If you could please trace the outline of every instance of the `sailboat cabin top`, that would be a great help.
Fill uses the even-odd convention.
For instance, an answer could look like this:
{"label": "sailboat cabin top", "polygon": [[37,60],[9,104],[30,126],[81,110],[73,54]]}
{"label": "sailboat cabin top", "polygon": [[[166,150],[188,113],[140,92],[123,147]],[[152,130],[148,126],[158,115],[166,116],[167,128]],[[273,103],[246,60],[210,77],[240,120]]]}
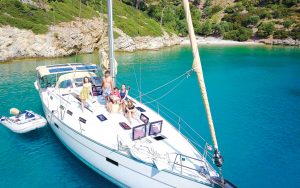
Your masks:
{"label": "sailboat cabin top", "polygon": [[100,72],[98,68],[95,64],[87,64],[75,63],[72,63],[68,64],[61,64],[45,66],[40,66],[36,68],[37,73],[37,77],[38,83],[40,88],[44,88],[51,87],[59,88],[78,87],[82,85],[82,79],[85,77],[89,77],[91,80],[92,84],[97,86],[101,84],[101,79],[98,74]]}

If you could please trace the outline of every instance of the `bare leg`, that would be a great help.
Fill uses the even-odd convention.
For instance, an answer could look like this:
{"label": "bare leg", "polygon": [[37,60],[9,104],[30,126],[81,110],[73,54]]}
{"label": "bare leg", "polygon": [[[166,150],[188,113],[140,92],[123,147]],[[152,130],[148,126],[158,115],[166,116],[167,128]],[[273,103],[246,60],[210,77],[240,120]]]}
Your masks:
{"label": "bare leg", "polygon": [[122,110],[124,112],[123,108],[124,110],[123,106],[124,102],[120,102],[119,105],[118,113],[119,112]]}
{"label": "bare leg", "polygon": [[128,111],[128,119],[131,125],[132,122],[131,119],[132,114],[131,116],[131,111]]}
{"label": "bare leg", "polygon": [[105,96],[106,106],[108,110],[109,103],[108,98],[108,97],[109,96]]}
{"label": "bare leg", "polygon": [[112,102],[109,102],[108,105],[108,112],[111,113],[112,111]]}
{"label": "bare leg", "polygon": [[122,104],[122,110],[125,114],[126,105],[124,101]]}
{"label": "bare leg", "polygon": [[85,99],[84,101],[82,98],[81,104],[82,112],[84,112]]}

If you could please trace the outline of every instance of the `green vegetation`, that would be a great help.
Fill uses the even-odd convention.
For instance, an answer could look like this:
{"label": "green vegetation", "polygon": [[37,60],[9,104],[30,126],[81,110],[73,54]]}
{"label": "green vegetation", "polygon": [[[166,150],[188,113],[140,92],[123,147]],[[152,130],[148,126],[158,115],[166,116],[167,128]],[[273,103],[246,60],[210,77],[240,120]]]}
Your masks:
{"label": "green vegetation", "polygon": [[[268,38],[273,36],[273,38],[282,39],[288,38],[289,36],[295,39],[299,39],[297,32],[296,23],[300,23],[300,14],[299,10],[300,0],[260,0],[256,1],[244,0],[237,0],[239,1],[224,9],[225,16],[221,20],[229,22],[233,24],[237,24],[245,28],[253,28],[253,31],[252,36],[260,38]],[[229,35],[225,33],[223,37],[236,40],[235,36],[230,33]],[[252,35],[248,35],[250,39],[251,36]]]}
{"label": "green vegetation", "polygon": [[9,25],[14,26],[21,29],[29,29],[38,34],[45,33],[48,31],[48,25],[55,24],[61,22],[69,21],[73,20],[77,17],[90,18],[96,15],[96,11],[95,11],[90,7],[83,5],[81,7],[81,12],[77,11],[80,9],[80,5],[79,1],[75,0],[64,0],[64,2],[55,1],[53,0],[48,2],[48,8],[38,8],[34,6],[28,4],[24,4],[16,0],[0,0],[0,25]]}
{"label": "green vegetation", "polygon": [[[190,2],[191,13],[196,34],[204,36],[219,36],[228,39],[241,41],[245,41],[253,37],[256,38],[267,38],[273,36],[279,38],[284,38],[289,37],[298,38],[299,34],[298,33],[300,18],[300,0],[237,0],[233,1],[229,0],[195,0]],[[186,35],[187,31],[181,0],[122,0],[122,2],[139,9],[153,18],[169,31],[175,32],[180,35]]]}
{"label": "green vegetation", "polygon": [[271,35],[272,34],[273,34],[275,28],[274,25],[276,25],[272,22],[264,22],[258,27],[257,36],[261,38],[265,38]]}
{"label": "green vegetation", "polygon": [[[39,34],[46,33],[48,30],[48,26],[56,23],[71,21],[79,17],[84,18],[91,18],[100,15],[96,12],[105,13],[105,15],[107,11],[106,4],[106,0],[98,0],[92,1],[82,0],[80,5],[80,0],[46,0],[40,1],[36,0],[36,3],[40,6],[38,7],[31,5],[22,3],[17,0],[0,0],[0,25],[10,25],[22,29],[28,29],[33,31],[34,33]],[[114,19],[115,25],[130,36],[160,36],[163,34],[160,25],[144,13],[116,0],[113,1]],[[118,37],[117,33],[115,37]]]}
{"label": "green vegetation", "polygon": [[[267,38],[271,37],[281,39],[287,38],[300,39],[300,0],[237,0],[233,1],[229,0],[192,0],[190,5],[193,22],[196,34],[204,36],[213,36],[240,41],[245,41],[252,38]],[[48,31],[48,26],[62,22],[74,20],[76,17],[91,18],[100,15],[98,13],[107,14],[106,0],[34,0],[38,6],[20,3],[19,0],[0,0],[0,25],[11,25],[19,28],[30,29],[36,33],[44,33]],[[182,36],[187,36],[187,29],[184,11],[180,0],[113,0],[114,25],[130,36],[161,36],[163,33],[163,29],[169,33],[175,33]],[[115,33],[116,37],[119,35]]]}
{"label": "green vegetation", "polygon": [[[147,14],[121,2],[117,0],[113,0],[113,4],[114,22],[116,27],[120,29],[125,33],[130,36],[134,37],[135,36],[162,36],[163,34],[161,26],[154,20],[150,18]],[[92,7],[100,12],[104,14],[107,14],[107,4],[106,0],[89,0],[91,1],[86,1],[86,4]]]}

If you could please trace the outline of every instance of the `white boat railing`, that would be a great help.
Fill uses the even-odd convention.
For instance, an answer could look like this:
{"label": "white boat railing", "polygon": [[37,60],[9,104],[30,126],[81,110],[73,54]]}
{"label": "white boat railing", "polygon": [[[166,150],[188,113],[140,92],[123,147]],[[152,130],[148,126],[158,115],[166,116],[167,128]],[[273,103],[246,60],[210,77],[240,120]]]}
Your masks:
{"label": "white boat railing", "polygon": [[[146,102],[151,109],[155,111],[159,114],[161,115],[173,125],[187,140],[192,143],[193,146],[196,146],[196,148],[201,150],[200,152],[204,154],[202,155],[211,159],[212,159],[213,155],[211,152],[212,150],[212,146],[195,130],[180,116],[173,111],[168,108],[160,103],[156,100],[147,95],[143,95],[144,98],[146,98],[152,102]],[[129,93],[133,93],[133,98],[138,98],[139,96],[139,92],[131,88]]]}
{"label": "white boat railing", "polygon": [[188,141],[192,142],[192,143],[203,151],[206,151],[208,156],[212,157],[214,155],[213,154],[209,152],[211,149],[211,145],[194,129],[180,116],[160,103],[156,101],[155,100],[154,104],[150,104],[150,107],[154,110],[159,114],[166,118],[174,127],[188,139]]}
{"label": "white boat railing", "polygon": [[[195,171],[204,176],[209,175],[209,169],[206,160],[202,159],[200,159],[192,157],[182,154],[178,154],[177,152],[172,166],[172,170],[173,172],[175,165],[180,166],[180,170],[181,176],[184,168],[189,169]],[[199,164],[198,168],[194,166],[195,167],[191,167],[183,164],[183,160],[187,160],[194,161],[194,163],[201,162],[199,163],[204,163],[204,166],[200,166]],[[177,158],[179,158],[179,161],[180,163],[177,162]]]}
{"label": "white boat railing", "polygon": [[[204,175],[208,175],[210,174],[205,174],[205,172],[209,172],[209,169],[213,168],[209,165],[213,163],[212,157],[213,159],[212,146],[195,130],[180,116],[157,101],[153,100],[152,98],[147,95],[143,95],[144,98],[148,98],[149,100],[154,102],[147,103],[150,108],[155,111],[167,120],[175,128],[188,140],[195,149],[202,153],[202,159],[200,158],[195,158],[187,156],[183,154],[175,153],[176,156],[174,161],[171,163],[173,163],[172,172],[175,166],[180,166],[181,174],[182,176],[182,169],[187,168],[191,170],[197,171],[200,174]],[[196,168],[197,167],[193,168],[189,167],[182,164],[182,160],[180,163],[176,163],[176,161],[179,156],[181,160],[183,158],[182,157],[192,160],[196,163],[201,161],[205,164],[203,167],[203,171]],[[132,96],[138,98],[139,93],[131,90],[130,93],[137,94]]]}

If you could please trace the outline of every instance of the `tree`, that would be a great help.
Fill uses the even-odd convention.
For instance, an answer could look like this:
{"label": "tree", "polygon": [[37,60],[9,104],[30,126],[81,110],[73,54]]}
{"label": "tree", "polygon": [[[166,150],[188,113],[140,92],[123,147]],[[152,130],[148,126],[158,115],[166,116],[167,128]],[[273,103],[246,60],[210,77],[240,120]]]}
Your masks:
{"label": "tree", "polygon": [[256,33],[258,37],[263,38],[265,38],[273,34],[275,28],[274,25],[276,25],[272,22],[263,22],[258,28],[258,29],[257,33]]}
{"label": "tree", "polygon": [[160,24],[160,26],[161,24],[162,26],[163,18],[164,11],[167,5],[167,1],[165,0],[161,0],[161,3],[160,3],[162,7],[161,11]]}
{"label": "tree", "polygon": [[237,26],[239,27],[235,29],[225,33],[224,35],[224,39],[227,39],[239,41],[244,41],[248,40],[251,36],[252,34],[252,30],[241,26]]}
{"label": "tree", "polygon": [[185,20],[178,20],[177,24],[175,29],[178,31],[181,36],[186,36],[188,32],[187,29],[187,24]]}
{"label": "tree", "polygon": [[251,24],[251,25],[255,25],[259,22],[260,18],[259,16],[255,15],[251,16],[250,16],[248,20],[248,25]]}
{"label": "tree", "polygon": [[201,34],[207,36],[212,34],[212,26],[211,19],[210,21],[209,19],[205,21],[202,25]]}
{"label": "tree", "polygon": [[225,32],[225,29],[219,24],[214,24],[212,30],[213,28],[213,34],[219,36],[223,36]]}
{"label": "tree", "polygon": [[290,32],[290,36],[295,40],[300,40],[300,24],[297,24]]}
{"label": "tree", "polygon": [[276,30],[274,33],[273,38],[278,39],[283,39],[288,38],[288,32],[284,30]]}

